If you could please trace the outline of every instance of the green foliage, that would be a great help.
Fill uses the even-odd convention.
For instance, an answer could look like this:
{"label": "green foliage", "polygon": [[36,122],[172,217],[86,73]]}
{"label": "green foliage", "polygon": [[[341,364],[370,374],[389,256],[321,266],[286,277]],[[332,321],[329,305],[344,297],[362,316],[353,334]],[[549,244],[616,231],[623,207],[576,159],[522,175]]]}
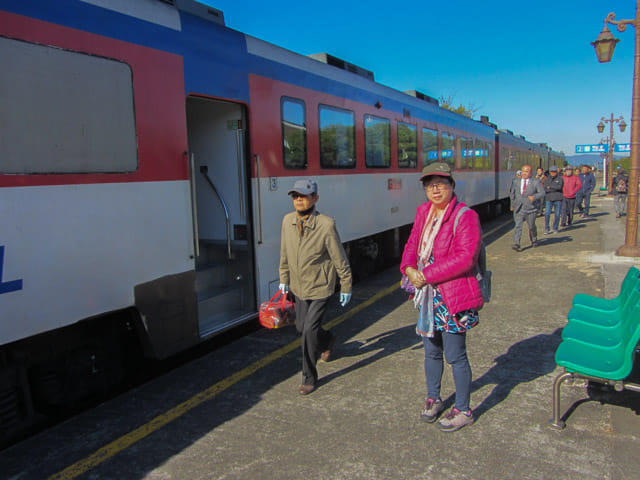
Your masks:
{"label": "green foliage", "polygon": [[613,161],[613,166],[614,170],[617,166],[621,166],[626,172],[629,172],[630,166],[630,157],[626,157]]}
{"label": "green foliage", "polygon": [[473,116],[479,109],[472,104],[465,106],[461,104],[456,107],[454,105],[454,96],[450,95],[446,97],[443,95],[438,99],[441,107],[467,117],[469,118],[473,118]]}

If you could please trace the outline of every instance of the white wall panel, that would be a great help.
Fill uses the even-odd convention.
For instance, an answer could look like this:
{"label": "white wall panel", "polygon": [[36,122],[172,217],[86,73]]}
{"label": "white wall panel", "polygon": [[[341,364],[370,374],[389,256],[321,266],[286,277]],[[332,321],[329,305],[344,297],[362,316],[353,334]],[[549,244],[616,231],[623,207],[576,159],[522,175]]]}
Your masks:
{"label": "white wall panel", "polygon": [[7,188],[0,189],[0,221],[3,225],[0,242],[5,247],[3,281],[22,279],[23,289],[0,295],[0,344],[66,325],[90,316],[134,305],[133,286],[164,276],[193,269],[193,242],[190,206],[189,183],[184,181]]}

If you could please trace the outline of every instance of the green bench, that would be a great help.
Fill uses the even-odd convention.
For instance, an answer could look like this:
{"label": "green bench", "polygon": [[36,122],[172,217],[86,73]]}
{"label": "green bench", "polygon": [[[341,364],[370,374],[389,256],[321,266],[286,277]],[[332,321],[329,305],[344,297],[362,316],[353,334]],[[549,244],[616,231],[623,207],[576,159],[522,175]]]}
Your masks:
{"label": "green bench", "polygon": [[638,270],[631,267],[621,287],[620,295],[616,299],[617,306],[612,310],[599,310],[585,307],[575,302],[569,316],[569,320],[562,333],[562,340],[555,354],[555,363],[566,370],[555,378],[553,390],[553,418],[550,426],[559,429],[564,428],[565,423],[560,416],[560,386],[565,382],[580,379],[611,385],[619,392],[625,389],[640,392],[640,385],[623,381],[631,374],[640,338],[640,285],[624,285],[625,281],[633,283],[633,277]]}
{"label": "green bench", "polygon": [[640,270],[633,266],[629,268],[629,269],[621,285],[620,293],[617,297],[610,299],[606,299],[585,294],[580,293],[575,295],[573,301],[573,306],[580,306],[583,308],[587,308],[604,311],[611,311],[616,310],[634,287],[640,286]]}

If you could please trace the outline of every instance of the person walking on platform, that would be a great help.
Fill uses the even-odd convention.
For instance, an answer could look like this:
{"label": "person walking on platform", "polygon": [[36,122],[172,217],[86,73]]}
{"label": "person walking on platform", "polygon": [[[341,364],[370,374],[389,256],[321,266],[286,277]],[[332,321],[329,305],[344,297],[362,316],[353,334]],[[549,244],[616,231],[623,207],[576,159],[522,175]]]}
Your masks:
{"label": "person walking on platform", "polygon": [[521,179],[515,179],[512,183],[510,190],[511,209],[513,213],[515,225],[513,236],[514,242],[512,248],[520,253],[521,245],[520,243],[523,223],[526,221],[529,229],[529,238],[532,246],[537,248],[537,229],[535,224],[537,212],[536,202],[544,198],[545,194],[544,189],[539,180],[530,177],[532,168],[529,164],[522,167],[522,175]]}
{"label": "person walking on platform", "polygon": [[297,331],[302,334],[302,382],[297,393],[304,395],[311,393],[315,388],[318,378],[316,364],[319,357],[324,361],[329,360],[336,337],[320,326],[330,297],[334,293],[336,284],[336,273],[340,280],[340,303],[343,308],[348,304],[351,298],[352,275],[347,256],[343,247],[333,219],[318,212],[315,207],[319,199],[317,183],[312,180],[297,180],[292,188],[288,193],[292,198],[295,211],[284,216],[282,224],[279,272],[280,289],[284,294],[291,290],[295,298],[296,324]]}
{"label": "person walking on platform", "polygon": [[561,226],[564,227],[572,225],[573,219],[573,211],[575,207],[576,195],[581,188],[581,182],[578,176],[573,174],[573,167],[569,165],[564,168],[563,183],[563,197],[561,221]]}
{"label": "person walking on platform", "polygon": [[[536,178],[543,185],[546,178],[543,167],[538,167],[536,171],[535,179]],[[537,216],[542,216],[545,205],[545,203],[544,198],[541,199],[536,201],[537,211]]]}
{"label": "person walking on platform", "polygon": [[437,425],[440,430],[451,433],[475,421],[470,405],[472,374],[466,351],[466,332],[479,322],[478,310],[483,306],[482,293],[474,272],[481,248],[482,234],[478,214],[458,201],[454,192],[455,184],[448,164],[437,162],[424,167],[421,177],[428,201],[418,207],[414,223],[403,252],[400,269],[403,275],[403,284],[414,291],[413,301],[419,311],[416,332],[422,339],[425,351],[424,364],[428,397],[420,418],[430,423],[437,421],[444,408],[440,395],[443,370],[443,356],[452,367],[455,386],[455,406],[440,419]]}
{"label": "person walking on platform", "polygon": [[584,164],[581,168],[581,172],[578,176],[581,182],[581,188],[576,195],[576,206],[580,213],[580,218],[585,218],[589,216],[591,194],[596,186],[595,176],[591,172],[591,168]]}
{"label": "person walking on platform", "polygon": [[549,176],[545,178],[543,185],[545,192],[545,200],[546,204],[545,213],[545,235],[552,233],[550,229],[550,219],[552,211],[553,210],[555,214],[553,224],[553,233],[558,233],[562,204],[563,192],[562,194],[563,184],[563,178],[558,175],[558,168],[556,165],[552,165],[549,170]]}
{"label": "person walking on platform", "polygon": [[617,168],[617,174],[613,181],[614,205],[616,213],[616,218],[619,218],[625,214],[628,188],[628,178],[624,169],[619,166]]}

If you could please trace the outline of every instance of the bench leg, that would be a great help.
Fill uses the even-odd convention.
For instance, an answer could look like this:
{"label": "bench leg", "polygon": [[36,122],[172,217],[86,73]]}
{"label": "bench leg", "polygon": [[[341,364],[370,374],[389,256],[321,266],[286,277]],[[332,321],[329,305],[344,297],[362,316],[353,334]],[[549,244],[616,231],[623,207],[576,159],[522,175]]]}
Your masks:
{"label": "bench leg", "polygon": [[569,379],[573,377],[573,373],[566,372],[561,374],[555,379],[553,389],[553,417],[551,421],[551,427],[558,430],[562,430],[565,426],[565,422],[561,420],[560,407],[560,388],[562,383]]}

